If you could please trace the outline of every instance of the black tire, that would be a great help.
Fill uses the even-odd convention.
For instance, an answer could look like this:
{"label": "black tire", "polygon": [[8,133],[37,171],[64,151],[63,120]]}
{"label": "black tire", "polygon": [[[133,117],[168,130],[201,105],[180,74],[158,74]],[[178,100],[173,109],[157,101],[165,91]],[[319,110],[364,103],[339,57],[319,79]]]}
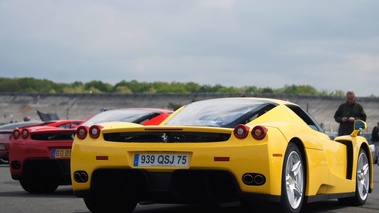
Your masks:
{"label": "black tire", "polygon": [[355,195],[351,197],[338,199],[339,203],[343,205],[358,206],[364,205],[367,200],[369,191],[370,179],[370,169],[371,165],[366,152],[364,149],[361,149],[359,153],[357,165],[356,178],[356,180]]}
{"label": "black tire", "polygon": [[301,153],[298,147],[294,143],[289,143],[286,151],[284,160],[283,164],[282,177],[282,185],[281,202],[281,206],[284,212],[291,213],[297,213],[301,211],[305,197],[305,169],[304,161]]}
{"label": "black tire", "polygon": [[123,197],[119,197],[119,196],[116,197],[108,195],[104,195],[102,196],[94,196],[84,197],[83,199],[86,206],[92,213],[110,213],[108,212],[117,213],[131,213],[135,208],[137,204],[136,202],[130,202]]}
{"label": "black tire", "polygon": [[28,192],[31,193],[51,193],[55,191],[58,187],[59,185],[55,183],[49,182],[38,181],[34,181],[20,180],[20,183],[23,189]]}

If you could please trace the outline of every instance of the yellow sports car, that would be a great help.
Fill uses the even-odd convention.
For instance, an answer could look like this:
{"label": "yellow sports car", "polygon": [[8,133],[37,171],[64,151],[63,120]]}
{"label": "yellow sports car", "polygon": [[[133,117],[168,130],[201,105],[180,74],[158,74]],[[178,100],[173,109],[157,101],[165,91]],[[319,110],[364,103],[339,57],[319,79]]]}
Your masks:
{"label": "yellow sports car", "polygon": [[364,137],[358,136],[359,132],[366,128],[365,122],[357,120],[354,125],[356,129],[349,135],[337,137],[332,141],[312,116],[297,105],[288,101],[272,99],[240,97],[213,99],[194,102],[180,108],[158,126],[143,126],[136,124],[102,123],[88,127],[79,127],[72,147],[71,166],[72,183],[75,196],[83,198],[86,205],[91,212],[132,212],[137,204],[160,203],[216,203],[221,205],[240,204],[248,206],[263,200],[274,202],[285,212],[300,212],[306,203],[337,198],[344,205],[364,205],[373,187],[373,175],[372,160],[369,145]]}

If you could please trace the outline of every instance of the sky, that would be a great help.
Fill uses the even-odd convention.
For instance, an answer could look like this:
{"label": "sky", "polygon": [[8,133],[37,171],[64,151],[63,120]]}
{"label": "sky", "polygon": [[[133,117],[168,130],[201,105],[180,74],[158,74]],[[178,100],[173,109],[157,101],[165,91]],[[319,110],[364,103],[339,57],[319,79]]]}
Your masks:
{"label": "sky", "polygon": [[357,96],[379,96],[379,0],[292,0],[288,1],[278,0],[140,0],[67,0],[63,1],[43,0],[0,0],[0,77],[15,78],[30,77],[64,83],[99,81],[113,85],[123,80],[127,81],[136,80],[140,82],[193,82],[203,85],[220,85],[241,88],[245,86],[268,87],[275,89],[282,88],[287,85],[311,85],[319,91],[355,90]]}

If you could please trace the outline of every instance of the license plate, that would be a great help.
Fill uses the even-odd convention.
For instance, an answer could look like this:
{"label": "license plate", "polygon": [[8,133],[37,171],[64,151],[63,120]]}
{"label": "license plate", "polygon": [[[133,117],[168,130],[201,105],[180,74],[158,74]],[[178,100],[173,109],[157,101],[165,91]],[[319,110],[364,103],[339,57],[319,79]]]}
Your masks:
{"label": "license plate", "polygon": [[187,167],[189,162],[189,155],[187,154],[135,154],[134,157],[134,166],[138,167],[141,166],[166,166],[183,167]]}
{"label": "license plate", "polygon": [[52,158],[70,158],[71,154],[71,149],[54,149],[52,153]]}
{"label": "license plate", "polygon": [[0,144],[0,150],[4,150],[5,148],[6,147],[2,144]]}

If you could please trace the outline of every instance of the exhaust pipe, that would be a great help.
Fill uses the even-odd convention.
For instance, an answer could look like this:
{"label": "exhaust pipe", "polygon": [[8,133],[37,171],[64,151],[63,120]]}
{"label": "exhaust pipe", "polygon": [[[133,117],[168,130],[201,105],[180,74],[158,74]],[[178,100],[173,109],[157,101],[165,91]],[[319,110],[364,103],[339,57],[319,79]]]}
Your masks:
{"label": "exhaust pipe", "polygon": [[77,171],[75,172],[74,173],[74,179],[75,181],[80,183],[87,182],[88,180],[88,174],[84,171]]}
{"label": "exhaust pipe", "polygon": [[247,173],[243,175],[242,178],[243,183],[245,183],[247,185],[262,185],[264,184],[266,179],[265,178],[262,174],[248,173]]}
{"label": "exhaust pipe", "polygon": [[259,174],[255,176],[254,179],[254,183],[258,185],[260,185],[264,184],[265,180],[265,178],[263,177],[264,176]]}
{"label": "exhaust pipe", "polygon": [[11,167],[14,169],[20,169],[21,167],[21,162],[19,161],[12,161],[11,163]]}
{"label": "exhaust pipe", "polygon": [[248,174],[244,174],[243,177],[243,182],[248,185],[253,185],[254,179],[254,178],[251,174],[247,173]]}

